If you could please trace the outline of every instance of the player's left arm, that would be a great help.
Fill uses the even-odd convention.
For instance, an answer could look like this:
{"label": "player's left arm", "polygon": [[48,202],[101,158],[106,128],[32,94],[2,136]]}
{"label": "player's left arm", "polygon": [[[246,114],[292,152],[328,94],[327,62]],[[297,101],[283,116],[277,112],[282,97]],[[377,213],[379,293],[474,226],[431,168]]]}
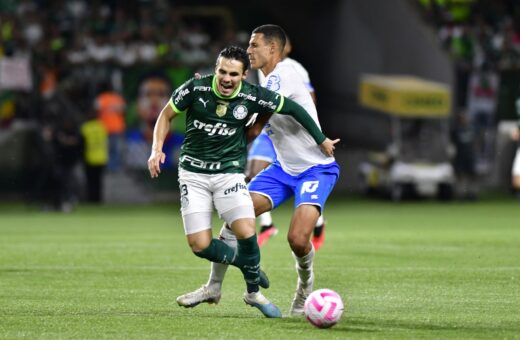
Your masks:
{"label": "player's left arm", "polygon": [[291,116],[306,129],[315,141],[320,147],[323,153],[328,156],[333,156],[335,148],[335,144],[341,140],[339,139],[331,140],[324,135],[318,126],[312,118],[305,109],[295,102],[288,98],[284,97],[281,103],[281,105],[277,108],[276,112],[280,114],[286,114]]}

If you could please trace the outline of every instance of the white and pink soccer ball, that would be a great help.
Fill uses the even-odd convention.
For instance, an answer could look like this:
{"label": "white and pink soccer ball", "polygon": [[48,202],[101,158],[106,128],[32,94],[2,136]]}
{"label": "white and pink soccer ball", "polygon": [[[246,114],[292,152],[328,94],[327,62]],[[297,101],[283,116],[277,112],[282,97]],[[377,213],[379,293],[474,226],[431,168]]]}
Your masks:
{"label": "white and pink soccer ball", "polygon": [[328,328],[334,326],[340,319],[344,309],[344,305],[342,299],[335,291],[328,289],[319,289],[312,292],[307,298],[304,305],[304,312],[307,319],[311,324],[319,328]]}

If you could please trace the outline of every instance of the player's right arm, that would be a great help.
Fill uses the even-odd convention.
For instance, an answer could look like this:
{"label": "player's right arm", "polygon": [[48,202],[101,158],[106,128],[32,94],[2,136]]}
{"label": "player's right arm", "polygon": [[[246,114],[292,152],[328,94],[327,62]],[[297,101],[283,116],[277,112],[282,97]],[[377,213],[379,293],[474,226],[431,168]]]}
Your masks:
{"label": "player's right arm", "polygon": [[193,80],[189,80],[180,87],[174,91],[169,101],[161,111],[156,122],[154,127],[152,148],[150,156],[148,160],[148,168],[152,178],[158,177],[160,173],[160,165],[164,164],[166,156],[162,150],[164,142],[170,130],[170,121],[178,115],[178,114],[185,113],[193,100]]}
{"label": "player's right arm", "polygon": [[172,105],[168,102],[161,111],[159,115],[154,128],[153,137],[153,141],[152,145],[151,152],[148,162],[148,166],[151,177],[154,178],[158,177],[160,170],[160,164],[164,164],[166,156],[162,150],[164,142],[170,130],[170,123],[172,119],[176,117],[178,113],[173,109]]}

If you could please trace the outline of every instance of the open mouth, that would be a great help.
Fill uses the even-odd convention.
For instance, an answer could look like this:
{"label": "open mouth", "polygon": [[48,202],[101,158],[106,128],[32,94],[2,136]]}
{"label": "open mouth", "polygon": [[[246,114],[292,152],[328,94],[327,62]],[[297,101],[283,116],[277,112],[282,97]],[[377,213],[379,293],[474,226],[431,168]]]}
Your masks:
{"label": "open mouth", "polygon": [[220,82],[220,88],[222,93],[226,95],[232,91],[233,89],[233,84],[231,83],[226,83]]}
{"label": "open mouth", "polygon": [[227,83],[221,83],[221,87],[225,89],[232,89],[233,85],[230,83],[225,84]]}

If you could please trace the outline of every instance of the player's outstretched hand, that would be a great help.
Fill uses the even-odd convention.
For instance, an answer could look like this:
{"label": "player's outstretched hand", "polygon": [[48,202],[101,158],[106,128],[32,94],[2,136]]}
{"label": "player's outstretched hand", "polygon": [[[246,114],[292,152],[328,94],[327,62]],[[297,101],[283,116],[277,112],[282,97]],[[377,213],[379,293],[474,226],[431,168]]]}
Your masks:
{"label": "player's outstretched hand", "polygon": [[335,145],[337,143],[341,140],[339,139],[331,140],[328,138],[327,138],[322,142],[323,143],[319,145],[322,152],[326,155],[330,157],[331,157],[334,155]]}
{"label": "player's outstretched hand", "polygon": [[151,177],[151,178],[155,178],[159,176],[160,172],[160,164],[164,164],[165,160],[165,155],[162,151],[152,150],[151,154],[148,160],[148,167]]}

